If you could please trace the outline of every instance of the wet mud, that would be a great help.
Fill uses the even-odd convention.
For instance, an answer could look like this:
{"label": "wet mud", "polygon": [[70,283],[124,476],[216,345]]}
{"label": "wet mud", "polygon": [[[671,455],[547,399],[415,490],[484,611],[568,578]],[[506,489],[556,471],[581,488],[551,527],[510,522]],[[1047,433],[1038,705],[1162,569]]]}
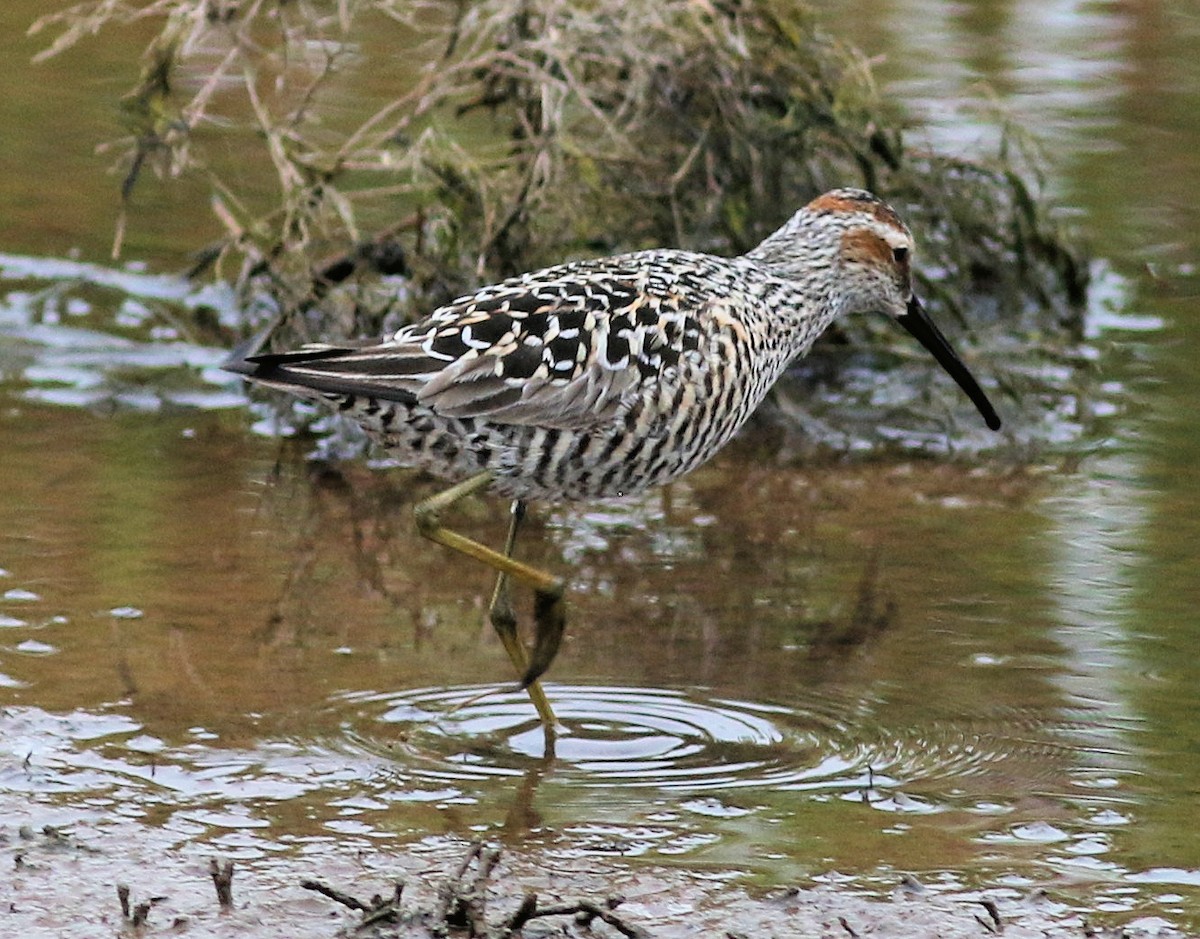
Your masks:
{"label": "wet mud", "polygon": [[[1081,914],[1043,889],[1019,891],[1009,887],[964,891],[923,884],[912,876],[897,877],[889,898],[872,900],[840,887],[833,872],[820,883],[753,893],[730,883],[729,874],[565,859],[538,852],[432,837],[406,851],[345,852],[332,848],[311,859],[282,858],[248,863],[219,859],[203,848],[158,852],[153,835],[133,825],[104,837],[25,828],[2,834],[12,866],[6,908],[0,919],[8,935],[78,937],[106,934],[316,938],[353,936],[408,937],[597,936],[663,937],[714,936],[758,937],[793,936],[985,937],[995,935],[1048,939],[1106,936],[1145,939],[1185,935],[1153,917],[1110,929],[1103,914]],[[227,878],[231,902],[224,902],[213,881]]]}

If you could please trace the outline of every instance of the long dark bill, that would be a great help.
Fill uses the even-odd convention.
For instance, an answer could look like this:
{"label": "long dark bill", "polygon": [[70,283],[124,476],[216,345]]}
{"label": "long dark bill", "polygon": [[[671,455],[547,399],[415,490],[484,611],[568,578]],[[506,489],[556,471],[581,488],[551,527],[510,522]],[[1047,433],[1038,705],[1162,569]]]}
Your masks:
{"label": "long dark bill", "polygon": [[989,429],[998,430],[1001,425],[1001,420],[986,395],[965,365],[953,350],[944,336],[925,311],[915,294],[910,300],[905,314],[897,318],[899,323],[924,346],[974,403]]}

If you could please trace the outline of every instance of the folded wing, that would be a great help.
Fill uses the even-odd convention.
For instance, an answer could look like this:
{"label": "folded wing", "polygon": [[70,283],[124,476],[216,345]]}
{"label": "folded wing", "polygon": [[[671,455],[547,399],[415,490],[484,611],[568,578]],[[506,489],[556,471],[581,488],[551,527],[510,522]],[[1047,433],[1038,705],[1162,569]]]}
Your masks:
{"label": "folded wing", "polygon": [[273,386],[291,390],[421,403],[446,416],[478,418],[494,422],[575,429],[610,421],[629,403],[645,370],[659,361],[654,349],[657,300],[639,289],[636,270],[583,265],[557,267],[487,288],[438,309],[427,319],[402,329],[389,340],[365,346],[312,346],[286,354],[258,354],[252,347],[239,349],[226,367]]}

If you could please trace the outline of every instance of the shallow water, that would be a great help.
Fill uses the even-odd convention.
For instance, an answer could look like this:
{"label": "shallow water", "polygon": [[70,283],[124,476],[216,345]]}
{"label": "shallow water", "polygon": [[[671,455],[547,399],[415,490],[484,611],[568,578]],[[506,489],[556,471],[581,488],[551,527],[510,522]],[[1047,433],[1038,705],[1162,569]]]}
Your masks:
{"label": "shallow water", "polygon": [[[523,538],[524,557],[570,576],[572,624],[547,690],[567,729],[552,760],[483,616],[488,575],[416,537],[408,510],[433,484],[408,473],[305,462],[306,444],[274,440],[267,418],[247,419],[237,383],[217,370],[219,342],[187,333],[168,313],[201,304],[229,322],[229,301],[219,290],[197,294],[170,277],[104,264],[114,185],[89,156],[100,97],[120,87],[112,43],[24,73],[24,48],[2,67],[54,86],[53,103],[76,110],[82,149],[31,118],[48,104],[34,95],[4,102],[26,129],[4,184],[23,201],[0,242],[0,462],[0,826],[72,825],[99,843],[135,829],[159,849],[211,846],[264,870],[279,856],[322,858],[451,836],[492,836],[562,857],[678,864],[768,885],[836,879],[882,895],[908,870],[937,887],[1047,885],[1068,902],[1110,914],[1200,923],[1200,839],[1196,839],[1198,555],[1200,511],[1195,257],[1200,231],[1195,203],[1200,24],[1189,13],[982,3],[977,21],[955,6],[919,1],[842,24],[871,52],[889,52],[881,76],[936,124],[931,138],[943,148],[977,145],[981,127],[943,109],[984,76],[1055,151],[1054,188],[1119,276],[1118,306],[1096,305],[1090,323],[1106,410],[1083,448],[1010,443],[980,458],[794,461],[769,431],[754,431],[712,465],[667,490],[618,504],[535,510]],[[164,270],[179,262],[207,208],[201,199],[168,212],[171,227],[130,246]],[[480,501],[461,510],[461,530],[494,544],[503,536],[505,506]],[[33,5],[11,4],[3,15],[14,35]],[[48,82],[92,64],[96,83]],[[924,56],[931,29],[945,54]]]}

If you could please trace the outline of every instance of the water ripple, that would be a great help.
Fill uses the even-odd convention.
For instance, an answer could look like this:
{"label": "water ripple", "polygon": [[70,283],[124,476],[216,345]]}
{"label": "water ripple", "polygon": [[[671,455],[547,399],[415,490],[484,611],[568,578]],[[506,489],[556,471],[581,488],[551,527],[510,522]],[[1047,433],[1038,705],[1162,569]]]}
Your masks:
{"label": "water ripple", "polygon": [[[1022,740],[947,724],[900,735],[878,723],[860,703],[817,698],[802,710],[709,696],[700,692],[646,688],[552,685],[546,689],[564,729],[556,742],[553,765],[556,781],[572,786],[652,788],[665,791],[702,792],[761,787],[786,790],[867,791],[931,780],[961,779],[1021,757]],[[417,690],[394,694],[341,695],[332,706],[354,712],[343,719],[343,732],[350,746],[404,760],[406,771],[427,779],[458,782],[519,775],[544,759],[544,737],[527,697],[510,686],[476,686]]]}

